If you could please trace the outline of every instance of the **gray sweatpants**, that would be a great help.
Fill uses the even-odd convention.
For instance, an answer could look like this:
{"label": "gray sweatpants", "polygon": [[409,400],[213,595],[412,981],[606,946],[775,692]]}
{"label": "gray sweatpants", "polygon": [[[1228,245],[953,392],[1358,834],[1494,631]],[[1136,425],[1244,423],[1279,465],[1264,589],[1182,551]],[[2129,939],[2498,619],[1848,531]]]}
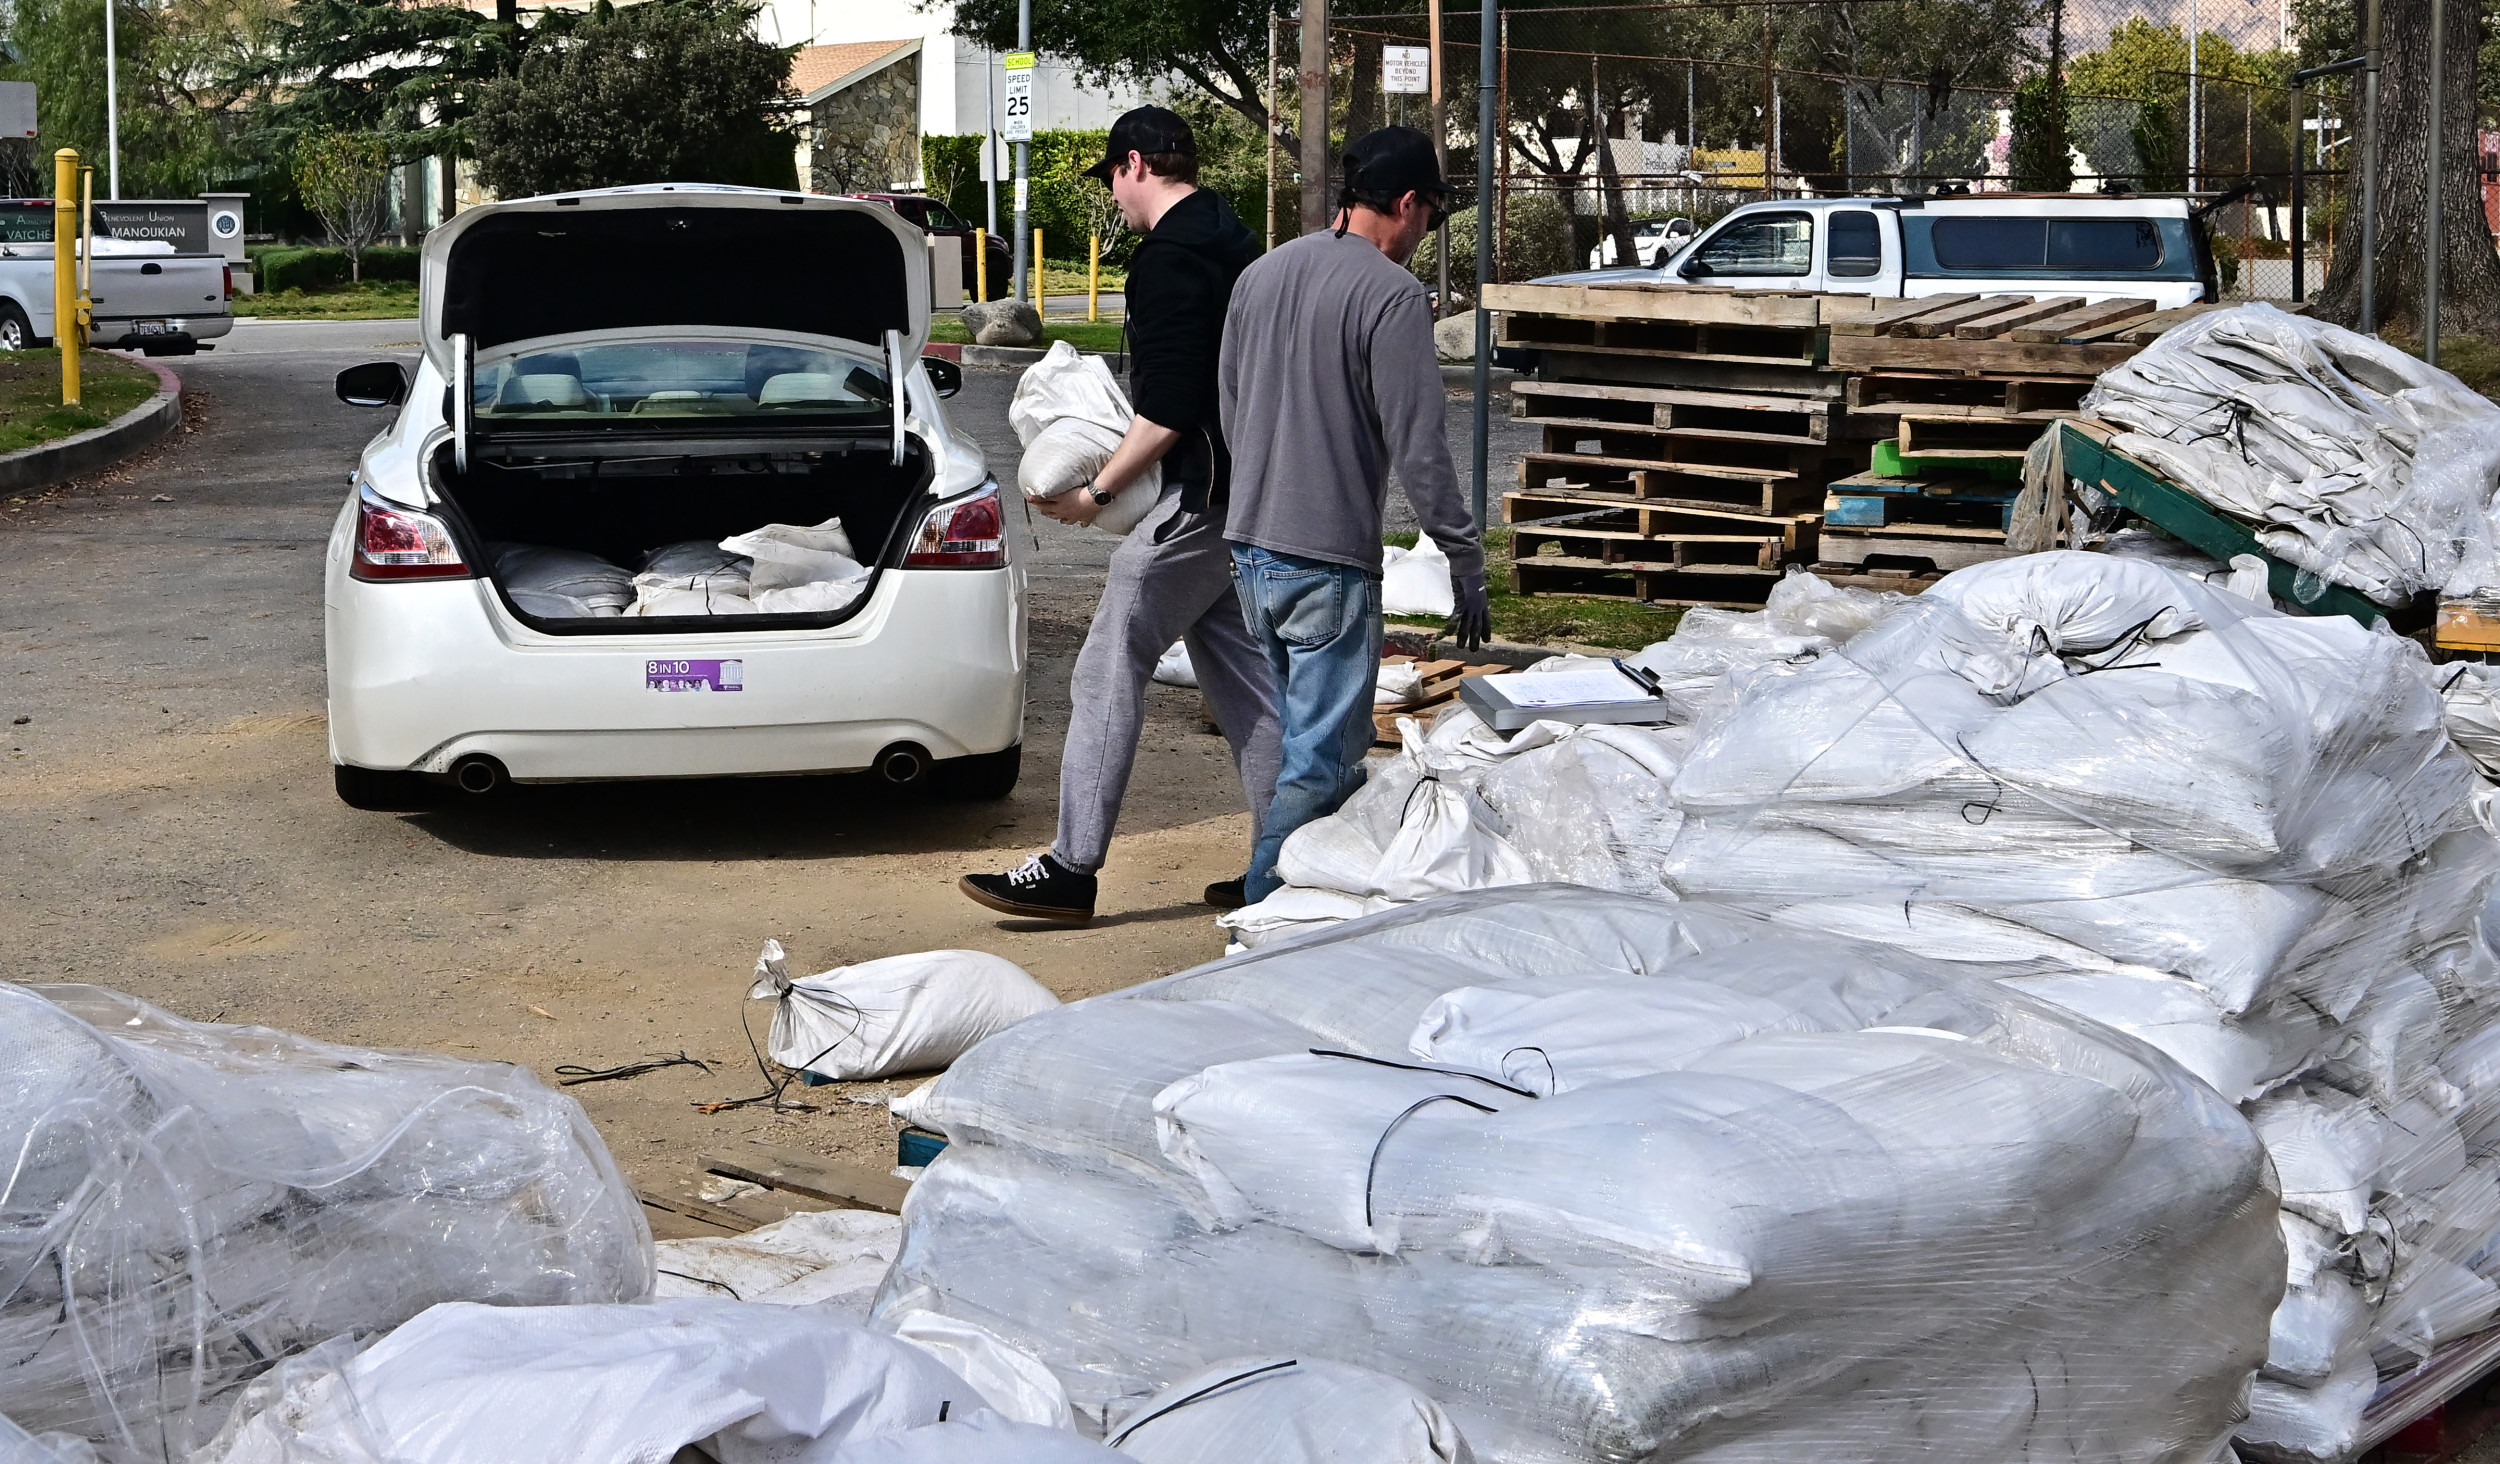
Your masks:
{"label": "gray sweatpants", "polygon": [[1062,757],[1058,830],[1052,853],[1060,864],[1089,873],[1102,867],[1133,763],[1142,724],[1144,691],[1156,661],[1176,639],[1184,641],[1204,694],[1232,749],[1255,835],[1273,796],[1281,756],[1274,678],[1266,657],[1247,631],[1234,585],[1222,515],[1183,515],[1175,487],[1122,542],[1111,558],[1105,589],[1073,671],[1071,716]]}

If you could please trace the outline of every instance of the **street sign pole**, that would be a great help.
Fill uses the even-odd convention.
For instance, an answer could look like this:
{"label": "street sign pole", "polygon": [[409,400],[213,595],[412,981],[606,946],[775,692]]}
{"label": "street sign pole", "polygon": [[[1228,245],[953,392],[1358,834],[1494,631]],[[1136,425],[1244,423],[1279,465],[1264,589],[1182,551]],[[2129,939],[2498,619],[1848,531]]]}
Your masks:
{"label": "street sign pole", "polygon": [[1033,86],[1035,57],[1031,49],[1031,0],[1019,0],[1019,49],[1005,57],[1005,115],[1002,135],[1014,144],[1013,173],[1013,295],[1019,302],[1026,299],[1030,266],[1029,148],[1033,130]]}

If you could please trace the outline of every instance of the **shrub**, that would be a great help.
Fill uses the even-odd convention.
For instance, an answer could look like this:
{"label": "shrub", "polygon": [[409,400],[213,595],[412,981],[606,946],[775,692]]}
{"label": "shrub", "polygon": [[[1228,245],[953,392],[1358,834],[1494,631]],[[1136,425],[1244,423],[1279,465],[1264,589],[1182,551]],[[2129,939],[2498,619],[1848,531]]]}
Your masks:
{"label": "shrub", "polygon": [[[1517,282],[1577,268],[1572,252],[1572,219],[1558,200],[1543,193],[1514,193],[1504,209],[1504,237],[1500,243],[1501,282]],[[1452,288],[1455,295],[1470,295],[1475,277],[1476,210],[1468,207],[1450,217]],[[1438,258],[1436,237],[1428,235],[1413,257],[1409,268],[1428,285],[1437,285]]]}
{"label": "shrub", "polygon": [[[246,251],[253,268],[256,289],[267,292],[295,289],[310,291],[334,288],[348,282],[352,273],[346,249],[320,246],[252,246]],[[416,281],[420,250],[400,247],[371,247],[363,252],[363,278],[370,281]]]}

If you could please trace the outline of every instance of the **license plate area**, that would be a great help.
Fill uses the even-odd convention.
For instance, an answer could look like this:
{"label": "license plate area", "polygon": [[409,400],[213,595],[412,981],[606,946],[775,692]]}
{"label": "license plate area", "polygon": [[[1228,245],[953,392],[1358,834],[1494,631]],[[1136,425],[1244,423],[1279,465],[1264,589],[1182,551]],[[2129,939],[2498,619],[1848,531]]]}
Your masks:
{"label": "license plate area", "polygon": [[132,322],[131,333],[138,335],[161,335],[170,333],[169,322],[164,319],[139,319]]}

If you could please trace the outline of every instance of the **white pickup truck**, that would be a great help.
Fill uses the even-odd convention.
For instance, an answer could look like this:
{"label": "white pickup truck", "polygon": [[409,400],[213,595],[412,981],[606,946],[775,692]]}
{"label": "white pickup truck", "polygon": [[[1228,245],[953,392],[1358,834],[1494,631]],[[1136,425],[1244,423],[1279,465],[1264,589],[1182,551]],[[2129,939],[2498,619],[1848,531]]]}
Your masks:
{"label": "white pickup truck", "polygon": [[[231,277],[223,255],[175,253],[172,245],[158,240],[123,240],[95,238],[89,285],[93,308],[89,343],[97,347],[141,350],[150,355],[188,354],[231,330]],[[54,332],[54,252],[50,200],[0,200],[0,351],[50,344]]]}
{"label": "white pickup truck", "polygon": [[2163,309],[2219,299],[2215,267],[2197,200],[2178,196],[1972,194],[1927,198],[1866,197],[1777,200],[1744,205],[1654,267],[1595,270],[1547,277],[1553,283],[1654,283],[1915,298],[1950,293],[2073,295],[2088,300],[2147,298]]}

